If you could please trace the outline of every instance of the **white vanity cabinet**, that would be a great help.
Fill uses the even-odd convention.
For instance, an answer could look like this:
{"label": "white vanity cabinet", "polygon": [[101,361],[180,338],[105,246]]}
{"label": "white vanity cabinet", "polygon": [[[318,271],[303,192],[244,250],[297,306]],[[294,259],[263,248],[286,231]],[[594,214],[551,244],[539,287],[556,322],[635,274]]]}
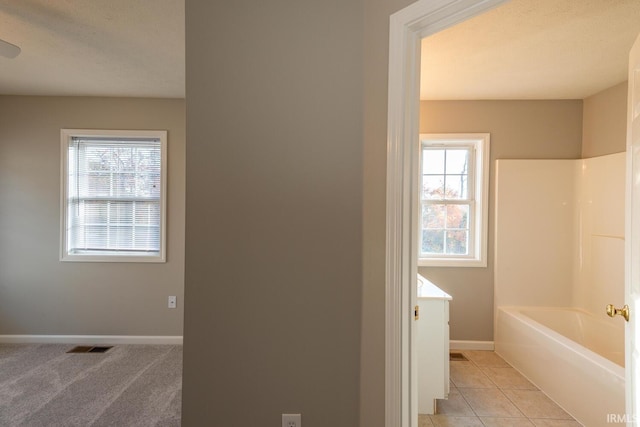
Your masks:
{"label": "white vanity cabinet", "polygon": [[418,382],[418,413],[423,414],[433,414],[435,410],[435,399],[444,399],[448,397],[449,391],[449,301],[453,298],[423,277],[418,274],[418,298],[419,314],[417,332],[417,360]]}

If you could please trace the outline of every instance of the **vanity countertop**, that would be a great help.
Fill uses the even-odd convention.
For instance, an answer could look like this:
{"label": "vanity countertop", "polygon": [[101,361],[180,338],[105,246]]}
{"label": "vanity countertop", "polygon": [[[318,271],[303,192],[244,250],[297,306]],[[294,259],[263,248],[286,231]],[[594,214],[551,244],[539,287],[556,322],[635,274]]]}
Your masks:
{"label": "vanity countertop", "polygon": [[417,283],[418,285],[418,298],[435,299],[445,299],[450,300],[453,298],[451,296],[439,288],[434,284],[419,274],[418,275]]}

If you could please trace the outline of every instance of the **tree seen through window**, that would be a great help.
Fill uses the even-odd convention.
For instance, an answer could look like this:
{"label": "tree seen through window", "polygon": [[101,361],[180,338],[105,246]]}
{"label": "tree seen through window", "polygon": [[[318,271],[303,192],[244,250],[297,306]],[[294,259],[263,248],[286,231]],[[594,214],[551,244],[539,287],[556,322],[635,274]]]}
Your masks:
{"label": "tree seen through window", "polygon": [[469,217],[470,211],[469,196],[469,171],[470,149],[465,147],[448,149],[443,148],[423,147],[422,158],[422,232],[421,253],[430,254],[467,255],[469,250]]}

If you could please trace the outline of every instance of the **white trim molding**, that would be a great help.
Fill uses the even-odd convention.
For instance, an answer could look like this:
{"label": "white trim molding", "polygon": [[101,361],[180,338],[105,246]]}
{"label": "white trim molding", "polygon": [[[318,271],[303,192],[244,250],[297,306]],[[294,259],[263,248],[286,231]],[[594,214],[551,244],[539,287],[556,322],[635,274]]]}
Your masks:
{"label": "white trim molding", "polygon": [[[60,251],[59,260],[65,262],[105,262],[162,263],[166,262],[167,186],[167,152],[167,130],[105,130],[83,129],[60,129],[61,150],[60,197]],[[91,141],[90,145],[97,144],[99,140],[106,139],[111,144],[137,144],[143,141],[156,140],[159,146],[160,158],[159,166],[160,174],[158,182],[160,188],[158,199],[149,195],[145,196],[135,195],[117,195],[103,196],[88,190],[81,191],[77,189],[72,191],[73,185],[69,185],[81,171],[72,172],[74,163],[71,151],[78,139]],[[151,202],[158,205],[159,213],[159,227],[158,247],[148,248],[123,249],[107,248],[101,245],[97,248],[75,247],[71,239],[73,224],[70,219],[74,210],[70,209],[69,201],[78,200],[83,200],[87,195],[92,202],[99,200],[104,203],[111,201],[118,201],[130,204],[142,201],[147,203]],[[84,188],[83,184],[77,181],[78,188]],[[148,225],[156,227],[155,221]],[[78,192],[90,194],[72,194]],[[80,245],[85,245],[84,240]]]}
{"label": "white trim molding", "polygon": [[417,427],[417,397],[412,390],[415,384],[411,353],[412,319],[416,296],[415,287],[417,271],[416,236],[412,236],[413,222],[418,220],[416,216],[417,191],[413,191],[411,176],[417,166],[417,158],[419,127],[419,101],[420,49],[421,39],[477,15],[508,1],[506,0],[420,0],[390,16],[387,159],[386,255],[386,269],[385,382],[385,427]]}
{"label": "white trim molding", "polygon": [[158,345],[183,345],[183,336],[132,336],[110,335],[0,335],[0,343],[6,344],[9,343],[17,343],[60,344],[75,344],[79,345],[86,344],[112,345],[119,344],[135,344]]}
{"label": "white trim molding", "polygon": [[494,341],[480,341],[454,340],[450,340],[450,350],[482,350],[493,351],[495,348]]}

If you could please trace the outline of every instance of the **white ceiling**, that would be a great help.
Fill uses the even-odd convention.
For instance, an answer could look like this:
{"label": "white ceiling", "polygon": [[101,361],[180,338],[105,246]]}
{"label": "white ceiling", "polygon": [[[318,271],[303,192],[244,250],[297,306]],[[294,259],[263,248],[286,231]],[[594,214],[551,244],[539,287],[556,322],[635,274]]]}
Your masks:
{"label": "white ceiling", "polygon": [[0,56],[0,94],[27,95],[119,96],[183,98],[185,94],[185,71],[184,0],[0,0],[0,38],[20,47],[23,51],[14,60]]}
{"label": "white ceiling", "polygon": [[423,40],[422,51],[421,99],[582,99],[607,88],[627,80],[627,61],[629,50],[640,30],[640,0],[513,0],[495,9]]}
{"label": "white ceiling", "polygon": [[[422,99],[580,99],[626,80],[626,60],[628,51],[640,28],[640,0],[514,0],[480,16],[427,38],[423,41]],[[0,57],[0,94],[39,95],[170,97],[185,97],[184,0],[0,0],[0,38],[19,46],[23,52],[15,59]]]}

